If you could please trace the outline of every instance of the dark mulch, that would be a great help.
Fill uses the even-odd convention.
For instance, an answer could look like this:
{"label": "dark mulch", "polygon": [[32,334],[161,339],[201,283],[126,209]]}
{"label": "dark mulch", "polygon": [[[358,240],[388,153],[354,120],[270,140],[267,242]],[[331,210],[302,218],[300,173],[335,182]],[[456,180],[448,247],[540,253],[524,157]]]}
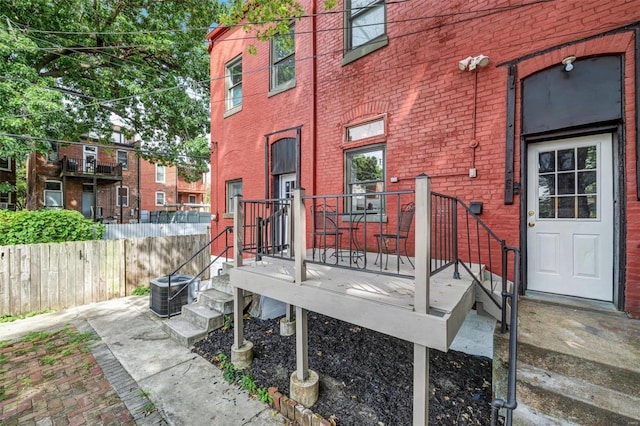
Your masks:
{"label": "dark mulch", "polygon": [[[309,312],[309,367],[320,374],[320,400],[310,409],[326,418],[334,417],[339,425],[407,425],[412,423],[412,403],[413,345],[405,341],[314,313]],[[431,425],[486,425],[490,423],[491,381],[492,362],[489,358],[473,356],[454,351],[446,353],[431,349],[430,354],[430,375],[431,395],[429,416]],[[259,387],[277,386],[284,395],[289,395],[289,378],[296,367],[295,354],[295,336],[285,337],[279,335],[279,320],[264,321],[253,318],[244,321],[245,338],[254,344],[254,360],[249,370]],[[196,344],[194,351],[215,364],[215,355],[222,352],[228,356],[233,342],[233,330],[219,330],[210,334],[208,338]]]}

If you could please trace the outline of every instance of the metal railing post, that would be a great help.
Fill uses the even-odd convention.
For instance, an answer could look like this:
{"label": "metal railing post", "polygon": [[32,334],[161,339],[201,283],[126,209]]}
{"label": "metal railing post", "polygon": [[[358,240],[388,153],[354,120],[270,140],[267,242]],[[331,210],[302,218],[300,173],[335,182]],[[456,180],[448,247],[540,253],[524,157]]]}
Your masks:
{"label": "metal railing post", "polygon": [[457,198],[451,202],[452,204],[452,245],[454,266],[454,270],[453,279],[460,279],[459,265],[458,248],[458,228],[457,224],[458,218],[458,212],[457,208],[458,206],[458,202]]}
{"label": "metal railing post", "polygon": [[244,206],[242,202],[242,195],[239,194],[234,197],[234,234],[233,242],[234,256],[234,264],[236,268],[242,266],[242,258],[243,242]]}

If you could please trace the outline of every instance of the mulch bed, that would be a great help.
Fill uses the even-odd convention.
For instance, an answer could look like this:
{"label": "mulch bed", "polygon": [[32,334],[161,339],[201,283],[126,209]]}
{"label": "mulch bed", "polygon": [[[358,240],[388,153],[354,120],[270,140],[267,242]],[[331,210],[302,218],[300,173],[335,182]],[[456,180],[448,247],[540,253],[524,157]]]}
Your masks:
{"label": "mulch bed", "polygon": [[[411,343],[309,311],[309,367],[320,374],[320,399],[310,408],[316,413],[341,425],[412,425],[412,403],[413,347]],[[431,349],[430,354],[430,380],[431,392],[429,416],[430,425],[490,425],[492,359],[451,351],[445,353]],[[244,322],[245,338],[254,344],[254,360],[249,371],[259,387],[277,387],[282,394],[289,395],[289,378],[296,367],[295,354],[295,336],[280,337],[278,319],[264,321],[252,318]],[[229,356],[233,338],[233,330],[217,330],[195,345],[194,351],[215,364],[217,354],[223,353]]]}

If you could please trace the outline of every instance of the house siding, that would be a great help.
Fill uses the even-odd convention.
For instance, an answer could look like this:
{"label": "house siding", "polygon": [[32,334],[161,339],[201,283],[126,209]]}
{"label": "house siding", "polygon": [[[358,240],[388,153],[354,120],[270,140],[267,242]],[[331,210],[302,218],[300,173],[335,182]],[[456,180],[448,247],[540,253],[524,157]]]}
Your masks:
{"label": "house siding", "polygon": [[[317,51],[313,52],[312,19],[304,18],[297,23],[296,50],[296,88],[268,98],[269,45],[257,43],[258,56],[246,55],[246,44],[255,40],[240,40],[240,30],[214,30],[211,34],[211,130],[214,143],[212,158],[212,212],[224,213],[226,180],[243,178],[243,195],[248,199],[264,198],[264,134],[282,129],[302,125],[302,148],[301,185],[311,194],[344,193],[344,162],[345,150],[380,142],[379,138],[369,141],[345,142],[345,127],[374,117],[386,117],[386,190],[410,189],[417,174],[425,173],[431,177],[433,190],[458,197],[464,202],[483,201],[482,220],[510,245],[521,246],[520,231],[525,224],[520,216],[521,195],[515,194],[513,205],[504,203],[505,187],[508,63],[517,69],[515,117],[515,181],[522,181],[520,140],[521,82],[526,77],[559,64],[569,54],[582,58],[614,54],[624,56],[623,157],[625,174],[620,194],[625,197],[621,275],[624,286],[624,311],[640,318],[640,204],[636,187],[635,34],[623,28],[640,20],[640,1],[610,3],[603,0],[588,2],[567,1],[516,6],[501,0],[474,4],[427,1],[386,4],[388,45],[348,64],[342,65],[343,34],[344,18],[340,13],[320,14],[317,19]],[[243,52],[243,110],[224,119],[224,63]],[[490,65],[473,72],[458,70],[458,60],[481,54],[490,56]],[[215,226],[231,225],[231,219],[220,219]],[[317,108],[317,125],[313,119],[314,97]],[[470,168],[476,168],[477,178],[469,178]],[[317,65],[314,89],[313,64]],[[389,177],[398,177],[397,183],[391,183]]]}

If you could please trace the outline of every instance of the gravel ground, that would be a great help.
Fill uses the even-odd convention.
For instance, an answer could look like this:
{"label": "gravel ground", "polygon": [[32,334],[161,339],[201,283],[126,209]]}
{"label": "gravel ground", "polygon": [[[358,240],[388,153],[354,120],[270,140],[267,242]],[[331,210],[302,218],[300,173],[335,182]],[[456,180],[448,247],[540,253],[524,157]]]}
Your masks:
{"label": "gravel ground", "polygon": [[[332,418],[339,425],[408,425],[412,423],[412,397],[413,347],[411,343],[318,314],[309,311],[309,367],[320,374],[320,398],[310,409],[328,419]],[[473,356],[454,351],[445,353],[431,349],[430,354],[430,378],[431,392],[429,420],[432,425],[490,425],[491,380],[492,362],[490,358]],[[279,323],[277,319],[264,321],[252,318],[244,322],[245,338],[254,343],[254,360],[249,370],[259,388],[275,386],[285,395],[289,395],[289,377],[295,369],[295,336],[284,337],[279,335]],[[233,341],[233,330],[218,330],[196,344],[194,351],[213,363],[218,353],[229,355]]]}

